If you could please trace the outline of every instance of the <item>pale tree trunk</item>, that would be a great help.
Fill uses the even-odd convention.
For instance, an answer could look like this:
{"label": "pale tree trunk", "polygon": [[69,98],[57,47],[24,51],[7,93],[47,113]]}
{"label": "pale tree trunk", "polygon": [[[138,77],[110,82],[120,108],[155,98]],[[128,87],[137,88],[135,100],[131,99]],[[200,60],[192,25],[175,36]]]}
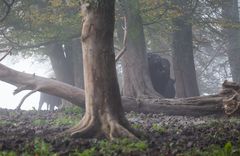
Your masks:
{"label": "pale tree trunk", "polygon": [[150,76],[147,57],[146,50],[145,39],[143,30],[143,26],[141,17],[139,13],[138,1],[136,0],[124,0],[125,10],[126,10],[125,14],[127,19],[127,50],[124,54],[121,61],[123,69],[123,95],[126,96],[132,97],[153,96],[159,96],[159,95],[154,89],[151,81]]}
{"label": "pale tree trunk", "polygon": [[114,0],[100,0],[100,4],[88,3],[82,4],[83,17],[82,38],[83,55],[84,73],[85,96],[86,110],[83,118],[78,125],[69,130],[72,135],[78,137],[105,137],[111,139],[118,137],[135,137],[132,133],[132,131],[125,117],[121,102],[121,98],[117,78],[115,64],[115,58],[113,46],[114,17]]}
{"label": "pale tree trunk", "polygon": [[192,25],[191,21],[192,15],[188,13],[189,8],[187,8],[187,0],[178,0],[180,1],[175,1],[174,4],[181,9],[180,14],[183,14],[173,19],[174,30],[172,40],[173,40],[172,44],[173,48],[173,63],[174,73],[176,81],[176,97],[186,97],[199,96],[199,91],[196,76],[195,66],[194,62],[193,51],[192,30]]}
{"label": "pale tree trunk", "polygon": [[224,19],[224,31],[227,41],[227,52],[229,60],[230,67],[233,81],[240,83],[240,38],[240,31],[239,26],[235,26],[238,25],[239,25],[239,15],[238,0],[228,0],[230,1],[225,1],[223,2],[222,11],[223,9],[222,15]]}

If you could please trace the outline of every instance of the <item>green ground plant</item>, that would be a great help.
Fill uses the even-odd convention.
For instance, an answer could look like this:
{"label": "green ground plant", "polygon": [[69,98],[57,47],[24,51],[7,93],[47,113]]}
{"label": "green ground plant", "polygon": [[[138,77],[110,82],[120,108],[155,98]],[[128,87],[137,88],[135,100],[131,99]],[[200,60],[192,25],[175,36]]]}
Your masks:
{"label": "green ground plant", "polygon": [[231,142],[227,142],[229,143],[226,143],[224,147],[222,147],[215,145],[210,146],[210,147],[205,150],[194,149],[189,152],[186,153],[182,155],[182,154],[177,156],[240,156],[240,146],[239,144],[237,148],[234,148]]}
{"label": "green ground plant", "polygon": [[163,134],[167,131],[166,128],[163,127],[157,124],[153,124],[151,128],[152,130],[158,133]]}
{"label": "green ground plant", "polygon": [[87,149],[81,152],[76,152],[71,156],[94,156],[101,155],[108,156],[119,155],[123,155],[131,152],[138,151],[143,151],[147,150],[148,146],[146,142],[147,141],[136,141],[128,139],[124,138],[126,139],[117,139],[112,141],[104,140],[99,141],[95,146],[89,149]]}

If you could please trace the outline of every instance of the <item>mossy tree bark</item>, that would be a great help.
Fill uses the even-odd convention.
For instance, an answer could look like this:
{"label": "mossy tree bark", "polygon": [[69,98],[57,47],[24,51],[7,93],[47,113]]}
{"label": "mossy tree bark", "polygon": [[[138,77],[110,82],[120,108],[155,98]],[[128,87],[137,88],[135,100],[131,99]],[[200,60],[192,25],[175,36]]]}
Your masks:
{"label": "mossy tree bark", "polygon": [[98,5],[92,2],[82,4],[83,21],[82,34],[83,59],[84,69],[85,102],[86,106],[85,115],[79,124],[69,130],[72,136],[81,137],[105,137],[111,139],[118,137],[130,137],[134,138],[133,130],[130,127],[128,122],[125,117],[121,102],[121,98],[117,78],[115,64],[115,58],[113,46],[114,17],[114,0],[101,0]]}

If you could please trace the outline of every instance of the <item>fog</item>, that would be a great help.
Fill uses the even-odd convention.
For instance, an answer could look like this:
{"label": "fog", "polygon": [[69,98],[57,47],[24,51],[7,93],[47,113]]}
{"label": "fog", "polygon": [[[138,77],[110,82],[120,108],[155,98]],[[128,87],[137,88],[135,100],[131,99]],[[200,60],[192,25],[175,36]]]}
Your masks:
{"label": "fog", "polygon": [[[27,73],[34,74],[45,77],[50,77],[52,73],[51,67],[50,63],[48,59],[40,59],[40,58],[36,56],[32,56],[24,59],[23,56],[8,56],[8,57],[4,59],[1,63],[13,69],[23,72]],[[2,108],[15,109],[21,100],[23,96],[27,94],[30,91],[23,91],[17,94],[18,95],[13,95],[13,91],[17,88],[15,86],[8,84],[4,82],[0,81],[0,100],[1,98],[0,107]],[[38,107],[39,95],[40,95],[38,91],[27,98],[23,104],[21,108],[21,109],[26,110],[31,110],[35,108],[36,110]],[[46,109],[46,106],[44,104],[43,109]]]}

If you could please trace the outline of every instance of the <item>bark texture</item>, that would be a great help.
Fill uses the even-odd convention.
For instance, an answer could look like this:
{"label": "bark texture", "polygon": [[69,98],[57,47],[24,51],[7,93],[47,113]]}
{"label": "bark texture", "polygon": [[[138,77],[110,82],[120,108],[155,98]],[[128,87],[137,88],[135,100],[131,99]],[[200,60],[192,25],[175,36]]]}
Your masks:
{"label": "bark texture", "polygon": [[124,0],[125,8],[126,12],[125,13],[127,20],[127,27],[128,31],[127,38],[127,50],[124,54],[122,58],[123,76],[123,95],[126,96],[132,97],[151,96],[159,96],[159,95],[154,89],[151,81],[150,76],[147,57],[146,51],[145,40],[142,21],[138,8],[138,1],[134,0]]}
{"label": "bark texture", "polygon": [[174,1],[174,4],[180,9],[178,13],[179,14],[181,14],[173,20],[174,29],[172,43],[173,49],[173,63],[174,73],[176,81],[176,97],[180,98],[182,97],[186,97],[199,96],[199,91],[196,77],[195,64],[194,65],[193,49],[192,32],[191,13],[192,13],[188,7],[188,1],[186,0],[181,0],[179,1]]}
{"label": "bark texture", "polygon": [[227,52],[229,60],[230,67],[233,81],[240,83],[240,67],[239,63],[240,57],[240,31],[239,26],[235,26],[238,25],[239,25],[239,13],[238,0],[231,0],[227,1],[223,1],[223,6],[222,10],[223,10],[224,26],[223,24],[224,29],[224,33],[226,37],[227,41]]}

